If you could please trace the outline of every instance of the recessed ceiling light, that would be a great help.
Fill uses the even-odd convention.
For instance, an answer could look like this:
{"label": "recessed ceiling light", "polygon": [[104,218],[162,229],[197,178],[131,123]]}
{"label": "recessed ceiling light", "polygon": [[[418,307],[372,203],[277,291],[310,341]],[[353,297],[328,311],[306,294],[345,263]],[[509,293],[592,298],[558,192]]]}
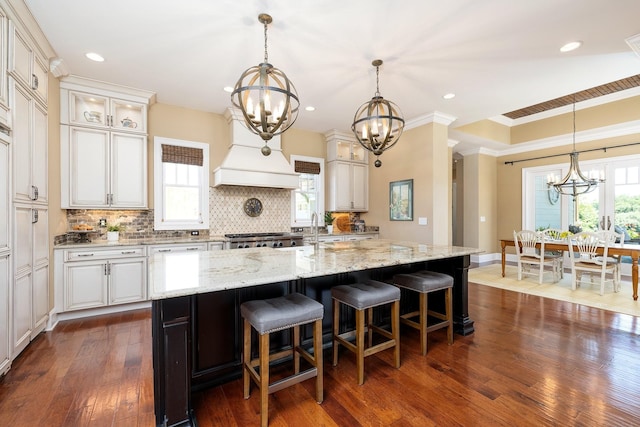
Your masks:
{"label": "recessed ceiling light", "polygon": [[315,111],[315,107],[311,106],[308,106],[304,108],[306,109],[304,110],[309,111]]}
{"label": "recessed ceiling light", "polygon": [[443,98],[448,100],[449,99],[453,99],[456,95],[453,93],[448,93],[444,95],[443,94]]}
{"label": "recessed ceiling light", "polygon": [[561,52],[569,52],[574,50],[578,48],[582,45],[582,41],[572,41],[574,42],[570,42],[562,46],[560,49]]}
{"label": "recessed ceiling light", "polygon": [[90,53],[86,53],[85,55],[87,58],[96,62],[103,62],[104,60],[104,58],[100,55],[96,53],[92,52],[88,52]]}
{"label": "recessed ceiling light", "polygon": [[233,87],[227,86],[223,88],[224,91],[230,93],[232,93],[234,89]]}

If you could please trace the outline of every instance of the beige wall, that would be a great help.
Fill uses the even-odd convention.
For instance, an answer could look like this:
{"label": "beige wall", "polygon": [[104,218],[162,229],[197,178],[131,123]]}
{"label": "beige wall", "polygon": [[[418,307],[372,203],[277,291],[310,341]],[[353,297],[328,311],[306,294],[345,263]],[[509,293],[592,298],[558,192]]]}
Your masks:
{"label": "beige wall", "polygon": [[[379,168],[373,167],[374,156],[370,157],[369,180],[369,212],[360,216],[369,224],[380,226],[380,237],[429,243],[448,244],[451,233],[451,166],[450,150],[447,144],[447,127],[442,125],[432,123],[405,131],[396,145],[379,157],[383,165]],[[413,179],[414,204],[413,209],[413,221],[389,221],[389,184],[393,181],[407,180]],[[418,217],[427,217],[428,226],[418,226]]]}
{"label": "beige wall", "polygon": [[486,119],[458,127],[454,130],[475,135],[481,138],[487,139],[507,144],[511,144],[511,127],[503,125],[491,120]]}
{"label": "beige wall", "polygon": [[[497,201],[497,210],[499,214],[496,231],[496,236],[491,245],[491,251],[496,252],[500,251],[498,239],[512,238],[513,230],[522,229],[522,169],[527,168],[555,164],[568,164],[569,158],[568,154],[571,150],[571,146],[562,146],[554,148],[514,155],[500,157],[496,159],[497,178],[496,187],[498,196]],[[636,145],[622,148],[610,148],[616,145],[635,143],[639,142],[640,133],[622,137],[610,138],[580,144],[576,147],[578,151],[587,150],[595,148],[610,147],[605,153],[603,150],[581,153],[579,157],[581,161],[623,156],[627,155],[638,154],[640,146]],[[511,161],[527,159],[543,156],[549,156],[562,153],[562,156],[536,160],[529,160],[511,165],[505,165],[505,161]],[[465,166],[467,160],[465,156]]]}

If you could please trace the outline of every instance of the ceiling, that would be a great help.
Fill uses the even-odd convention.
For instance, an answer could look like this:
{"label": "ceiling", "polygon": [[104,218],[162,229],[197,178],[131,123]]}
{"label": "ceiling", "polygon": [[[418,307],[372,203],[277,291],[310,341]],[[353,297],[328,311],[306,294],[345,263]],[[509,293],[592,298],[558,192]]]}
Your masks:
{"label": "ceiling", "polygon": [[[380,93],[398,105],[409,122],[437,111],[455,118],[453,127],[508,113],[584,90],[640,74],[640,58],[624,40],[640,33],[640,2],[636,0],[547,0],[525,1],[501,0],[347,0],[286,1],[282,0],[180,0],[112,0],[100,2],[81,0],[25,0],[58,56],[64,60],[69,73],[156,92],[156,101],[220,114],[231,105],[230,96],[222,87],[233,86],[243,70],[262,62],[264,51],[263,27],[257,20],[258,13],[269,13],[274,19],[268,30],[269,63],[284,71],[296,86],[302,107],[315,106],[313,113],[301,109],[295,127],[320,132],[336,129],[348,132],[356,109],[375,94],[375,70],[370,61],[378,58],[385,61],[380,70]],[[559,53],[562,44],[581,39],[582,47],[570,53]],[[85,58],[85,52],[97,52],[107,59],[99,64]],[[457,96],[449,101],[442,98],[444,94],[452,92]]]}

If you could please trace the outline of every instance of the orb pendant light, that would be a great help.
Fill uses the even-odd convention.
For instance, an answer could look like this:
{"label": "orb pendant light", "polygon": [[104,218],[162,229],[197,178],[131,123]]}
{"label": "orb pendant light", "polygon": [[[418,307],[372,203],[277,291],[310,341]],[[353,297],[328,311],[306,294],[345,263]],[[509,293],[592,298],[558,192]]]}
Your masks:
{"label": "orb pendant light", "polygon": [[259,14],[258,19],[264,26],[264,62],[248,69],[243,72],[237,82],[231,95],[232,104],[242,112],[245,124],[249,130],[258,135],[265,141],[265,146],[261,150],[263,155],[267,156],[272,152],[266,143],[274,136],[283,133],[294,123],[297,118],[299,107],[299,99],[295,88],[293,84],[282,71],[276,68],[268,62],[267,41],[267,27],[272,21],[272,17],[267,14]]}
{"label": "orb pendant light", "polygon": [[353,123],[351,128],[355,136],[363,147],[377,156],[374,166],[379,167],[383,164],[378,158],[382,153],[390,148],[397,143],[403,131],[405,123],[400,110],[397,105],[390,101],[384,99],[381,95],[379,89],[379,68],[383,61],[378,59],[371,62],[376,69],[376,91],[373,98],[359,107],[355,114]]}

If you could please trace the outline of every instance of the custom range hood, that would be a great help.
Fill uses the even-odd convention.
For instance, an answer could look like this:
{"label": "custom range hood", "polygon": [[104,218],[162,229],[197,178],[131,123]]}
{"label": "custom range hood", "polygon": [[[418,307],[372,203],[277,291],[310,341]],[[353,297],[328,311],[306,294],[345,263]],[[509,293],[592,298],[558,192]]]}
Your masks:
{"label": "custom range hood", "polygon": [[268,143],[272,153],[266,157],[260,152],[264,143],[262,139],[248,130],[243,124],[241,113],[230,108],[223,114],[230,126],[231,142],[228,152],[221,165],[214,170],[214,187],[226,185],[261,187],[291,189],[298,188],[298,174],[282,154],[280,136],[275,136]]}

